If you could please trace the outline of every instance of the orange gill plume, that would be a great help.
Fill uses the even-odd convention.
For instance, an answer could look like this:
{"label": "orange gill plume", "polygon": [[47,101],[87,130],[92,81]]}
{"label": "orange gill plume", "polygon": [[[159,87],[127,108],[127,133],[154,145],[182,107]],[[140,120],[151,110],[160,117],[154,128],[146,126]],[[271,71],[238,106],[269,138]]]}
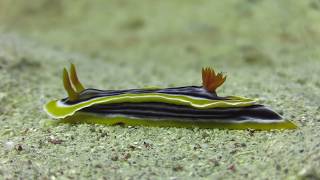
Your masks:
{"label": "orange gill plume", "polygon": [[224,83],[226,79],[226,76],[225,76],[221,73],[216,74],[214,70],[212,68],[208,67],[206,68],[202,68],[202,79],[203,87],[209,92],[217,94],[216,93],[216,89]]}

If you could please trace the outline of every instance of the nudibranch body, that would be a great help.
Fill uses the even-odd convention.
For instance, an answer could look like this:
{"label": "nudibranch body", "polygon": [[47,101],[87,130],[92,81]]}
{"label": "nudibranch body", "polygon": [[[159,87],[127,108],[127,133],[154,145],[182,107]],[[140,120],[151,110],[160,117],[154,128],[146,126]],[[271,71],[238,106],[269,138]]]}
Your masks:
{"label": "nudibranch body", "polygon": [[160,89],[160,88],[145,89],[111,90],[85,89],[78,79],[74,65],[71,63],[70,76],[65,68],[63,72],[63,81],[64,87],[68,94],[67,98],[51,101],[44,106],[45,111],[52,117],[66,123],[93,123],[109,125],[113,125],[122,124],[130,126],[141,125],[145,126],[180,127],[218,128],[239,129],[247,129],[247,128],[264,130],[271,129],[293,129],[297,126],[289,121],[284,119],[274,111],[256,102],[256,100],[242,97],[231,96],[225,97],[219,97],[216,93],[216,89],[224,83],[227,77],[220,73],[216,74],[214,70],[210,68],[202,69],[202,86],[190,86]]}

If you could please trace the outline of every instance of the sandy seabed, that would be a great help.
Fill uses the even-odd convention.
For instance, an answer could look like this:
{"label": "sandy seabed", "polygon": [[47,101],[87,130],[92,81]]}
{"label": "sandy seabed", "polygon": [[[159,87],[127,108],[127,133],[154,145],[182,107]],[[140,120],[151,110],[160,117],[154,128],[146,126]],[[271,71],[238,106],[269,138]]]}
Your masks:
{"label": "sandy seabed", "polygon": [[[319,47],[320,33],[320,4],[316,1],[302,1],[293,3],[289,0],[279,1],[253,0],[241,1],[159,1],[155,2],[143,1],[136,3],[129,1],[87,1],[81,0],[76,2],[56,1],[31,1],[26,2],[0,1],[0,8],[0,170],[0,179],[200,179],[320,179],[320,173],[320,89],[319,75],[320,69],[320,51]],[[191,85],[200,85],[201,81],[200,71],[202,66],[210,66],[227,74],[228,80],[219,91],[220,96],[237,95],[260,99],[260,102],[270,107],[299,126],[297,130],[269,131],[203,129],[131,127],[92,125],[87,124],[50,126],[46,125],[51,119],[44,112],[41,106],[50,100],[66,97],[61,80],[62,67],[68,67],[71,61],[77,65],[80,77],[85,86],[103,89],[120,89],[155,86],[168,87]]]}

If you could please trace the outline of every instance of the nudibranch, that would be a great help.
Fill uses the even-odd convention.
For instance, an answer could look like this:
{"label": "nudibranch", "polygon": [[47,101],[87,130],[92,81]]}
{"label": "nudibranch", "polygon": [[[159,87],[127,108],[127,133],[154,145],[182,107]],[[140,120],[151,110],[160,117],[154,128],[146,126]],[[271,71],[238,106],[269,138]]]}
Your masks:
{"label": "nudibranch", "polygon": [[273,129],[293,129],[297,126],[288,120],[284,120],[280,115],[268,108],[258,103],[255,99],[233,96],[221,97],[217,95],[216,89],[224,83],[227,77],[220,73],[216,73],[212,68],[202,68],[202,86],[191,86],[164,88],[153,88],[118,90],[101,90],[90,88],[84,88],[77,76],[75,66],[71,63],[70,76],[66,69],[63,70],[63,84],[68,96],[60,100],[54,100],[44,105],[44,110],[53,118],[65,123],[92,123],[96,124],[136,126],[136,125],[166,127],[184,127],[189,128],[193,127],[204,128],[250,129],[266,130]]}

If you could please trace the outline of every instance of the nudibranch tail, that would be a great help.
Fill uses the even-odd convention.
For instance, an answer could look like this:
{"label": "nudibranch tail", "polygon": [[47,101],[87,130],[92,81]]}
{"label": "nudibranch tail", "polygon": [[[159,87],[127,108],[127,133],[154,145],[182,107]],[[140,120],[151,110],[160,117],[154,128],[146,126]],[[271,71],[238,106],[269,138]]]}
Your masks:
{"label": "nudibranch tail", "polygon": [[206,67],[208,68],[202,68],[202,83],[204,88],[208,91],[212,93],[216,93],[216,89],[224,83],[226,79],[226,76],[225,76],[221,73],[216,74],[214,70],[212,68]]}

